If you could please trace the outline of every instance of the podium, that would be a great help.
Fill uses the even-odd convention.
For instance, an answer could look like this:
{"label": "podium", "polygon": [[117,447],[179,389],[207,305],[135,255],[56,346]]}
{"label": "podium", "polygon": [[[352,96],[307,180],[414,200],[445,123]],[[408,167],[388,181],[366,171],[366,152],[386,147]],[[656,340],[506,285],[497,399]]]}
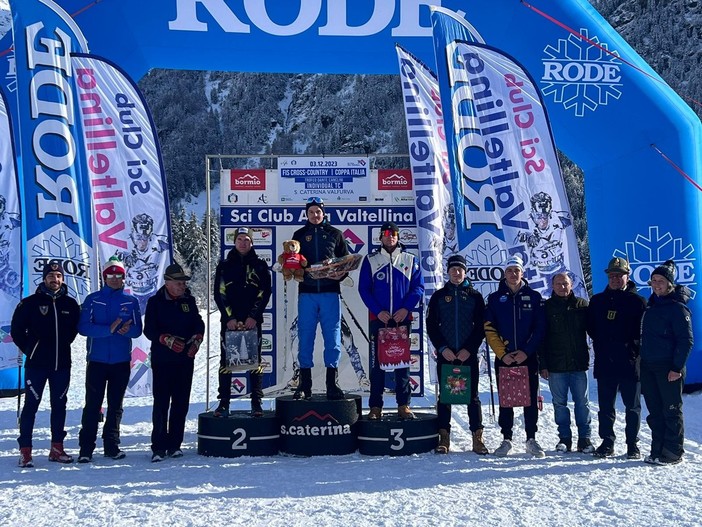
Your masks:
{"label": "podium", "polygon": [[234,411],[228,418],[214,417],[213,412],[206,412],[198,415],[198,454],[205,456],[226,457],[255,456],[270,456],[279,454],[279,441],[280,437],[278,421],[273,412],[264,412],[264,417],[254,418],[244,411]]}
{"label": "podium", "polygon": [[298,456],[344,455],[359,451],[362,455],[383,456],[404,456],[432,451],[438,443],[438,420],[435,414],[416,412],[414,420],[400,420],[393,410],[388,409],[387,415],[379,420],[370,421],[362,416],[362,398],[351,394],[340,400],[328,400],[324,394],[314,394],[311,400],[294,400],[291,395],[276,397],[276,412],[268,411],[260,418],[254,418],[244,411],[233,411],[228,418],[214,417],[213,412],[205,412],[198,415],[198,455],[230,458],[244,456],[272,456],[281,453]]}
{"label": "podium", "polygon": [[365,417],[357,423],[359,453],[366,455],[381,456],[385,455],[392,456],[402,456],[430,452],[438,445],[438,417],[434,414],[415,412],[415,420],[400,420],[393,413],[378,420],[369,420]]}
{"label": "podium", "polygon": [[349,395],[340,400],[328,400],[324,394],[313,394],[311,400],[294,400],[292,396],[283,396],[276,398],[276,413],[280,426],[280,450],[284,453],[301,456],[340,455],[354,453],[357,449],[356,425],[362,412],[361,396]]}

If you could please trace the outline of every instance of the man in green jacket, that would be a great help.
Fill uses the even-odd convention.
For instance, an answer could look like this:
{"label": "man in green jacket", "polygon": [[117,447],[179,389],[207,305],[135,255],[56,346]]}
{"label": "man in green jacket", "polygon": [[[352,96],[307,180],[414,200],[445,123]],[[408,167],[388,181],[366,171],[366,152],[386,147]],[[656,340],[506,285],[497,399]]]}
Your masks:
{"label": "man in green jacket", "polygon": [[575,406],[575,419],[578,432],[577,452],[591,453],[595,450],[591,440],[591,420],[588,396],[588,385],[589,351],[586,338],[588,300],[576,296],[572,291],[572,281],[566,271],[554,275],[552,279],[553,294],[545,303],[547,326],[546,336],[539,353],[540,373],[541,377],[548,380],[553,402],[555,419],[558,429],[559,441],[555,449],[560,452],[569,452],[572,447],[572,438],[570,413],[567,403],[569,389]]}

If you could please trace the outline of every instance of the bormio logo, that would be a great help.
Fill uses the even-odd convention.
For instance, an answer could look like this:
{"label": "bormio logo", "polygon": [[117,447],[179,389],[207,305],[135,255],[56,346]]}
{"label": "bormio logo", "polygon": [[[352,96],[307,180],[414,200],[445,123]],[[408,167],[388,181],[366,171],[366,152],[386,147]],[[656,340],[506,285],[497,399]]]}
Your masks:
{"label": "bormio logo", "polygon": [[231,190],[266,190],[266,178],[265,169],[261,169],[259,170],[231,170]]}
{"label": "bormio logo", "polygon": [[412,182],[410,170],[382,170],[382,169],[378,171],[378,190],[412,190]]}

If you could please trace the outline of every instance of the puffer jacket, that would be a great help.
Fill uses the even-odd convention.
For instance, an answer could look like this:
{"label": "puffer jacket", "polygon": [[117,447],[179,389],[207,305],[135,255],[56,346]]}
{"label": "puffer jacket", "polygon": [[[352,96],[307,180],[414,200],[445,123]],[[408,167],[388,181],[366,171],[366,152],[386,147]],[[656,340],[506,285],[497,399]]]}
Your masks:
{"label": "puffer jacket", "polygon": [[[321,223],[314,225],[309,222],[293,234],[293,239],[300,243],[300,254],[304,255],[310,265],[316,264],[328,259],[345,256],[349,254],[348,248],[341,231],[331,226],[326,219]],[[303,282],[299,282],[299,293],[325,293],[329,292],[340,293],[340,281],[328,278],[317,280],[311,278],[308,273],[305,273]]]}
{"label": "puffer jacket", "polygon": [[252,247],[247,254],[242,256],[236,249],[232,249],[225,260],[221,261],[217,267],[215,277],[215,291],[214,298],[221,314],[221,322],[224,327],[229,320],[245,321],[249,317],[253,318],[259,325],[263,323],[263,313],[271,295],[271,276],[267,265],[264,260],[260,259]]}
{"label": "puffer jacket", "polygon": [[514,294],[507,285],[506,280],[502,278],[496,291],[488,295],[485,323],[485,332],[487,343],[500,361],[506,354],[519,350],[524,351],[531,360],[536,361],[537,352],[540,347],[545,334],[545,320],[543,300],[540,294],[529,287],[527,282],[523,279],[523,286]]}
{"label": "puffer jacket", "polygon": [[594,378],[602,377],[638,379],[640,367],[639,350],[641,319],[646,307],[646,301],[636,293],[636,285],[631,280],[623,290],[612,290],[607,286],[603,292],[593,295],[588,308],[588,333],[592,339],[594,351]]}
{"label": "puffer jacket", "polygon": [[205,328],[205,324],[199,312],[196,301],[187,288],[184,295],[177,299],[169,298],[164,285],[148,300],[144,322],[144,336],[151,341],[151,365],[158,365],[194,362],[194,358],[188,357],[186,349],[179,353],[175,352],[159,342],[160,335],[167,334],[178,337],[188,343],[195,335],[203,335]]}
{"label": "puffer jacket", "polygon": [[42,282],[34,294],[20,301],[14,312],[11,323],[11,335],[16,345],[27,357],[25,367],[58,370],[68,369],[71,365],[71,344],[77,335],[80,310],[78,303],[68,295],[67,285],[63,284],[58,292],[54,295]]}
{"label": "puffer jacket", "polygon": [[588,300],[576,296],[572,291],[568,297],[563,298],[553,292],[551,296],[545,303],[546,325],[547,323],[546,335],[539,353],[539,368],[558,373],[585,371],[589,368],[589,351],[587,343],[587,316]]}
{"label": "puffer jacket", "polygon": [[427,333],[432,344],[439,354],[447,347],[455,353],[464,348],[471,353],[472,357],[477,357],[477,352],[485,336],[484,329],[485,303],[481,294],[474,289],[468,280],[459,285],[449,282],[442,288],[432,294],[427,311]]}
{"label": "puffer jacket", "polygon": [[[106,285],[98,291],[89,295],[82,304],[78,329],[79,333],[87,337],[87,360],[102,363],[113,364],[131,361],[131,339],[139,337],[142,332],[142,322],[138,299],[132,295],[125,293],[123,289],[114,289]],[[118,318],[122,318],[122,324],[129,320],[133,321],[130,328],[124,335],[117,332],[112,333],[110,329],[112,324]]]}
{"label": "puffer jacket", "polygon": [[693,345],[693,335],[690,310],[686,305],[690,298],[690,292],[685,286],[677,285],[673,291],[667,295],[659,297],[654,294],[649,298],[647,308],[643,316],[641,326],[641,344],[640,353],[642,363],[656,367],[663,367],[674,372],[681,372],[685,366]]}

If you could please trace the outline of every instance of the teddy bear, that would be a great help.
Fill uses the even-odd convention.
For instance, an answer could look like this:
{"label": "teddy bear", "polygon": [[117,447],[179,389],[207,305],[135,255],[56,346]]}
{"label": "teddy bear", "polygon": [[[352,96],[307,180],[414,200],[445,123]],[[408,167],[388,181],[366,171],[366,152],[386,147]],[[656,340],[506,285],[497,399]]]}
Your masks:
{"label": "teddy bear", "polygon": [[308,264],[307,260],[303,255],[299,253],[300,249],[300,243],[296,240],[287,240],[283,242],[283,253],[278,256],[277,262],[282,268],[283,277],[286,281],[292,278],[299,282],[304,281],[304,269]]}

